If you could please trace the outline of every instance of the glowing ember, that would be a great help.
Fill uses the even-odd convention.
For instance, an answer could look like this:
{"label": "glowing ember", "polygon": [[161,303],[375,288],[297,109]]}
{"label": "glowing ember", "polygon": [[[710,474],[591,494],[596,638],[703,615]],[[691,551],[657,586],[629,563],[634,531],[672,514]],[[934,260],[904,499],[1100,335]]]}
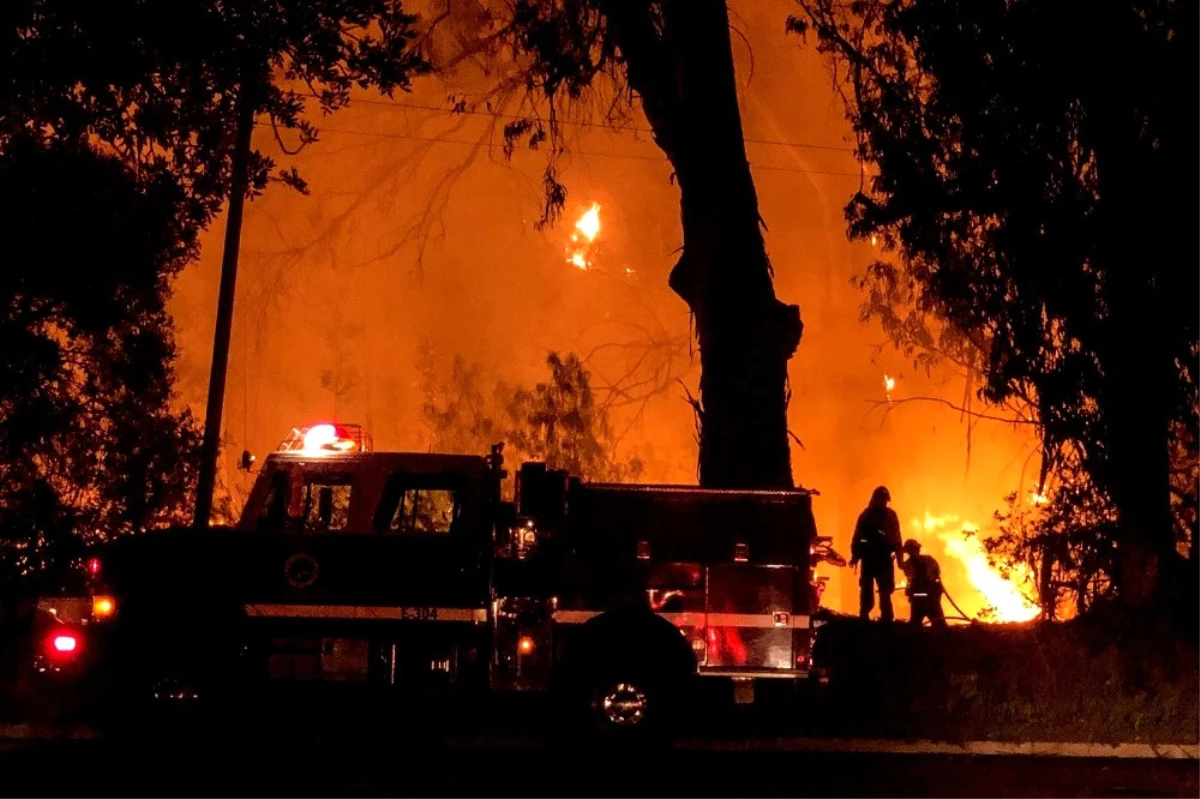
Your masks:
{"label": "glowing ember", "polygon": [[600,232],[599,204],[594,202],[575,224],[575,229],[570,238],[570,245],[567,251],[567,262],[576,267],[585,271],[592,266],[589,256],[592,244]]}
{"label": "glowing ember", "polygon": [[891,392],[894,390],[896,383],[895,379],[885,374],[884,379],[885,394],[889,402],[891,401]]}
{"label": "glowing ember", "polygon": [[1048,497],[1044,494],[1035,491],[1031,491],[1030,494],[1030,501],[1032,505],[1039,506],[1044,505],[1048,503]]}
{"label": "glowing ember", "polygon": [[[915,532],[936,535],[943,542],[946,552],[962,564],[968,581],[981,597],[985,606],[994,609],[996,622],[1018,622],[1031,620],[1039,615],[1039,608],[1021,593],[1017,583],[1003,575],[989,563],[987,553],[978,537],[964,534],[977,530],[976,526],[960,521],[958,517],[952,515],[937,517],[927,513],[924,519],[913,519],[911,524]],[[1014,564],[1010,571],[1018,582],[1032,581],[1029,569],[1023,564]],[[943,565],[943,576],[950,571]]]}

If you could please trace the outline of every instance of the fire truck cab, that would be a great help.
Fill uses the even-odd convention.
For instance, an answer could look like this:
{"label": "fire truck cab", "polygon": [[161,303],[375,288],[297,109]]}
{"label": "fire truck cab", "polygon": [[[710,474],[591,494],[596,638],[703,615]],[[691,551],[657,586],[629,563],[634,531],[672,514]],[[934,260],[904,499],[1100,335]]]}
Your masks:
{"label": "fire truck cab", "polygon": [[[190,698],[216,684],[212,674],[235,674],[239,684],[339,683],[386,691],[560,691],[594,730],[617,737],[666,725],[699,679],[733,679],[743,694],[759,679],[800,679],[810,675],[814,524],[809,491],[726,491],[662,485],[589,484],[535,462],[520,466],[511,503],[502,497],[505,474],[499,444],[489,456],[374,452],[365,433],[349,425],[298,428],[263,465],[234,529],[169,530],[116,541],[96,555],[91,607],[106,609],[74,626],[59,613],[47,643],[76,634],[80,650],[99,651],[118,669],[142,675],[142,683],[162,699]],[[168,643],[182,629],[190,647]],[[146,656],[149,638],[158,656]]]}

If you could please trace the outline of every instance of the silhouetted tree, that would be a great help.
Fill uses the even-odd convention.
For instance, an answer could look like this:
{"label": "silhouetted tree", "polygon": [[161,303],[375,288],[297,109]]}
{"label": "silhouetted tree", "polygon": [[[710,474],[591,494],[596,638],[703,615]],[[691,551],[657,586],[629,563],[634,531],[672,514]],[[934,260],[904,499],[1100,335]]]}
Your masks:
{"label": "silhouetted tree", "polygon": [[589,375],[577,355],[552,353],[547,356],[548,380],[529,387],[496,382],[490,391],[485,391],[483,368],[456,356],[448,366],[440,362],[431,348],[424,346],[421,355],[422,389],[426,398],[422,411],[436,451],[483,454],[495,442],[504,441],[506,457],[515,462],[540,461],[555,469],[565,469],[584,480],[617,482],[637,480],[643,469],[639,458],[619,458],[607,408],[595,401]]}
{"label": "silhouetted tree", "polygon": [[487,453],[491,445],[505,440],[507,431],[499,420],[506,406],[505,398],[510,391],[504,383],[495,383],[490,391],[485,388],[483,367],[477,363],[469,363],[460,356],[455,356],[449,364],[444,363],[429,342],[422,342],[418,364],[423,402],[422,408],[423,420],[430,436],[430,446],[433,451],[467,454]]}
{"label": "silhouetted tree", "polygon": [[[821,47],[838,63],[862,157],[875,175],[847,207],[852,237],[878,236],[902,265],[875,264],[866,281],[881,296],[908,293],[913,315],[935,314],[980,352],[987,399],[996,402],[1022,395],[1034,406],[1044,433],[1043,458],[1051,470],[1064,451],[1077,460],[1093,485],[1116,508],[1117,592],[1131,606],[1150,604],[1179,576],[1173,520],[1172,462],[1196,463],[1195,439],[1178,435],[1197,426],[1197,246],[1194,233],[1196,181],[1196,4],[1170,0],[1094,3],[1078,0],[866,0],[849,4],[828,0],[801,0],[795,27],[815,30]],[[898,324],[902,338],[921,326]]]}
{"label": "silhouetted tree", "polygon": [[170,320],[165,309],[169,280],[189,258],[190,249],[179,237],[173,212],[180,190],[170,181],[143,183],[116,159],[65,143],[48,144],[24,137],[9,141],[0,156],[0,234],[11,249],[0,280],[0,456],[0,577],[9,591],[20,590],[32,577],[60,578],[86,543],[103,536],[139,530],[176,521],[187,502],[195,473],[198,431],[189,413],[173,407],[171,368],[175,353]]}
{"label": "silhouetted tree", "polygon": [[1003,570],[1005,564],[1020,563],[1027,565],[1034,576],[1038,600],[1044,618],[1053,619],[1082,614],[1111,596],[1117,569],[1117,523],[1115,511],[1102,493],[1095,490],[1085,474],[1072,467],[1065,471],[1062,484],[1046,504],[1032,504],[1013,493],[1006,498],[1007,510],[996,513],[997,531],[983,539],[985,547],[997,566]]}
{"label": "silhouetted tree", "polygon": [[641,463],[636,458],[625,461],[617,460],[607,410],[596,404],[590,384],[590,377],[577,356],[549,353],[546,363],[551,379],[536,384],[533,388],[518,387],[508,400],[506,410],[510,429],[506,439],[529,458],[546,462],[552,468],[560,468],[587,479],[616,482],[636,479],[641,471]]}
{"label": "silhouetted tree", "polygon": [[[414,20],[397,0],[115,0],[99,4],[80,0],[13,0],[0,5],[0,190],[6,211],[3,224],[14,252],[41,251],[6,268],[0,282],[5,293],[2,359],[11,378],[0,392],[0,471],[4,476],[0,523],[19,572],[64,566],[78,544],[92,534],[112,534],[174,520],[193,476],[195,429],[189,416],[170,411],[172,328],[163,306],[170,277],[196,254],[197,238],[229,197],[239,122],[258,120],[268,126],[286,153],[316,139],[309,110],[328,113],[346,104],[354,84],[393,92],[425,67],[412,45]],[[294,169],[278,170],[271,159],[256,149],[248,157],[249,192],[260,192],[272,178],[305,189]]]}
{"label": "silhouetted tree", "polygon": [[787,421],[787,364],[799,344],[802,328],[798,306],[781,303],[774,293],[753,180],[745,152],[731,47],[729,15],[724,0],[507,0],[495,4],[478,39],[493,48],[506,43],[521,74],[517,80],[506,74],[505,85],[522,86],[547,113],[515,121],[505,127],[510,147],[520,141],[549,148],[551,156],[544,178],[546,193],[545,221],[558,217],[567,194],[557,177],[554,156],[565,148],[558,120],[565,106],[589,96],[615,109],[637,98],[654,132],[654,139],[671,162],[680,191],[683,249],[668,282],[693,313],[700,352],[700,483],[716,487],[792,486]]}
{"label": "silhouetted tree", "polygon": [[[204,227],[220,210],[227,197],[239,110],[245,106],[271,130],[284,151],[295,150],[317,137],[309,111],[331,112],[347,104],[352,86],[375,86],[385,93],[408,88],[411,76],[424,71],[425,63],[411,47],[415,17],[405,12],[400,0],[114,0],[100,4],[79,0],[10,0],[0,10],[0,149],[13,133],[33,128],[56,140],[99,147],[137,169],[140,179],[168,178],[182,189],[180,217],[194,231]],[[304,188],[294,169],[276,170],[273,160],[256,149],[249,162],[251,192],[259,192],[272,177]]]}

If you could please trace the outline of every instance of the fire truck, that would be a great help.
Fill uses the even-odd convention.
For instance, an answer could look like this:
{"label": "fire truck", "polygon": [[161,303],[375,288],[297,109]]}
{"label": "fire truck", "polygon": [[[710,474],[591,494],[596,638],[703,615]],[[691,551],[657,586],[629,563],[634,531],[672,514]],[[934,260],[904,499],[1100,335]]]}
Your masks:
{"label": "fire truck", "polygon": [[556,691],[591,731],[619,740],[667,728],[701,681],[732,681],[736,698],[749,702],[761,680],[800,681],[813,676],[814,554],[829,542],[817,536],[810,490],[734,491],[670,485],[587,483],[537,462],[520,465],[507,501],[501,444],[486,456],[375,451],[368,433],[354,424],[323,424],[296,428],[262,464],[239,521],[231,528],[161,530],[110,541],[87,558],[88,596],[44,597],[37,669],[58,679],[99,679],[113,695],[187,703],[226,691],[321,685],[333,690],[397,693]]}

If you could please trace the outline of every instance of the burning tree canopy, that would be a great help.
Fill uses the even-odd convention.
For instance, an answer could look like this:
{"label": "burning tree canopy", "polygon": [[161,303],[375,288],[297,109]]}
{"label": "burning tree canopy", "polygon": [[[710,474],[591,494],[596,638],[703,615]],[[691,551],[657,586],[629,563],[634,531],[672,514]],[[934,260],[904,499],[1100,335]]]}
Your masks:
{"label": "burning tree canopy", "polygon": [[[1197,272],[1176,262],[1195,263],[1194,207],[1197,121],[1194,113],[1197,11],[1194,3],[925,2],[886,0],[849,4],[802,0],[798,29],[814,29],[822,48],[838,63],[862,157],[879,173],[846,209],[854,237],[880,237],[901,265],[880,261],[865,280],[876,313],[909,351],[952,353],[984,375],[983,395],[992,402],[1014,401],[1029,411],[1042,430],[1043,475],[1074,470],[1114,508],[1120,525],[1110,529],[1122,557],[1114,570],[1121,598],[1139,606],[1171,594],[1179,577],[1172,510],[1178,508],[1173,463],[1195,463],[1200,453],[1180,431],[1197,427]],[[946,335],[936,340],[923,320],[929,314],[946,324]],[[1054,560],[1054,548],[1047,546],[1039,557]]]}
{"label": "burning tree canopy", "polygon": [[589,257],[592,245],[600,231],[599,203],[593,203],[589,209],[583,214],[575,224],[575,229],[571,234],[567,260],[570,264],[582,270],[587,270],[593,265]]}

